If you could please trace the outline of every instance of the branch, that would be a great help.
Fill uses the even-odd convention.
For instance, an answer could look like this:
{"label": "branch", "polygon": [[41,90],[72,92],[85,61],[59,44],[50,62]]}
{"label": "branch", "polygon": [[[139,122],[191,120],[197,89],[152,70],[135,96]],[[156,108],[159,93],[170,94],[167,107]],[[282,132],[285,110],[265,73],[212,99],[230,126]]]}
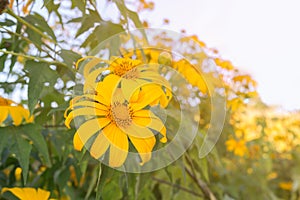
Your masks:
{"label": "branch", "polygon": [[152,180],[154,180],[160,183],[168,185],[179,189],[186,192],[198,197],[203,197],[202,195],[195,192],[191,190],[181,186],[182,185],[174,184],[172,183],[161,179],[155,178],[157,177],[152,177]]}
{"label": "branch", "polygon": [[43,59],[39,57],[36,57],[32,56],[19,53],[14,52],[12,51],[8,51],[0,49],[0,53],[1,52],[5,54],[9,54],[17,56],[19,56],[32,60],[37,60],[41,62],[47,63],[51,65],[56,65],[65,67],[69,68],[66,64],[56,61],[48,61]]}
{"label": "branch", "polygon": [[53,39],[47,35],[45,34],[34,26],[26,21],[22,18],[14,13],[10,8],[7,8],[6,12],[15,18],[20,22],[25,25],[29,28],[31,29],[37,33],[44,38],[45,38],[54,43],[57,44],[57,42]]}
{"label": "branch", "polygon": [[186,167],[185,166],[185,170],[192,179],[200,189],[203,193],[206,199],[213,200],[217,200],[213,193],[205,182],[200,179],[198,179],[194,170],[192,162],[187,156],[185,156],[186,160],[190,167],[191,167],[192,171]]}

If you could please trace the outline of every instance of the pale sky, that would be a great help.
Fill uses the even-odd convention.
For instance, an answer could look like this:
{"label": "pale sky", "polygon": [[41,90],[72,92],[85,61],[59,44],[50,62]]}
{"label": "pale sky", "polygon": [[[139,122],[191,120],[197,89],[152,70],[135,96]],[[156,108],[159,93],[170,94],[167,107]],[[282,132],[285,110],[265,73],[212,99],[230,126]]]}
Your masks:
{"label": "pale sky", "polygon": [[[273,105],[280,105],[289,110],[296,109],[300,109],[300,91],[298,88],[300,85],[300,21],[300,0],[196,0],[153,0],[155,3],[155,9],[151,12],[144,13],[143,18],[147,18],[151,23],[152,27],[162,27],[177,31],[185,29],[187,34],[191,35],[195,34],[210,47],[218,49],[223,58],[230,60],[237,67],[242,70],[251,74],[254,79],[258,82],[258,90],[264,102]],[[162,20],[167,17],[171,24],[162,26]]]}

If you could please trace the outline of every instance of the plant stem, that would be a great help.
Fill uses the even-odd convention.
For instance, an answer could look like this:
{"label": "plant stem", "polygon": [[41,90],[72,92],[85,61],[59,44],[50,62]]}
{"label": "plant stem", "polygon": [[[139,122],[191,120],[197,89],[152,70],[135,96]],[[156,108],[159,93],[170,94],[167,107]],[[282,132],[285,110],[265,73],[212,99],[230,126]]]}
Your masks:
{"label": "plant stem", "polygon": [[29,23],[19,16],[14,13],[9,7],[8,9],[7,7],[6,12],[15,18],[20,22],[25,25],[29,28],[31,29],[37,33],[44,38],[47,39],[52,42],[56,44],[58,43],[53,39],[47,35],[43,33],[43,32],[38,29],[33,25]]}
{"label": "plant stem", "polygon": [[157,177],[152,177],[152,180],[156,181],[160,183],[168,185],[179,189],[186,192],[198,197],[203,197],[202,195],[195,192],[189,189],[177,184],[174,184],[170,182],[160,179],[156,178]]}
{"label": "plant stem", "polygon": [[217,200],[213,193],[205,182],[200,179],[197,178],[192,162],[188,156],[185,156],[186,159],[189,166],[190,166],[191,170],[189,168],[185,167],[185,170],[192,179],[201,190],[203,193],[206,199],[213,200]]}
{"label": "plant stem", "polygon": [[5,54],[9,54],[17,56],[19,56],[32,60],[37,60],[41,62],[47,63],[51,65],[56,65],[65,67],[70,68],[64,63],[63,63],[56,61],[48,61],[43,59],[39,57],[36,57],[28,55],[17,53],[12,51],[8,51],[0,49],[0,53],[1,52]]}

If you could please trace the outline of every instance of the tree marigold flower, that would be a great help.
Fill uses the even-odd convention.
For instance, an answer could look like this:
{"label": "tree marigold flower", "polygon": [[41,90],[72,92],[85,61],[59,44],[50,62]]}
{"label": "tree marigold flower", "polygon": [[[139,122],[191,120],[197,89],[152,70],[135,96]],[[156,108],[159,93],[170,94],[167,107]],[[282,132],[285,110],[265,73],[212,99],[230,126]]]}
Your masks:
{"label": "tree marigold flower", "polygon": [[247,151],[247,146],[246,148],[245,141],[243,140],[237,141],[234,139],[230,139],[226,141],[227,152],[228,151],[233,152],[234,154],[238,156],[243,157]]}
{"label": "tree marigold flower", "polygon": [[292,190],[292,186],[293,186],[292,182],[281,182],[280,181],[279,186],[281,189],[291,191]]}
{"label": "tree marigold flower", "polygon": [[[98,159],[103,156],[105,152],[109,149],[109,165],[112,167],[119,167],[124,163],[127,157],[129,148],[129,142],[132,143],[139,154],[141,161],[141,165],[151,159],[151,153],[156,142],[156,138],[152,130],[159,132],[162,136],[160,141],[164,143],[167,141],[166,133],[166,129],[162,121],[148,109],[149,104],[159,98],[161,94],[155,91],[150,92],[144,88],[135,91],[131,98],[125,98],[129,95],[124,95],[124,90],[121,89],[119,76],[112,74],[105,77],[103,81],[97,84],[95,94],[85,94],[74,98],[70,103],[70,107],[66,110],[65,117],[65,125],[70,128],[70,121],[79,116],[85,117],[85,121],[78,128],[73,140],[74,146],[77,150],[81,150],[84,144],[89,149],[90,153],[94,158]],[[86,145],[94,135],[95,137],[90,146]],[[69,109],[73,110],[67,115]]]}
{"label": "tree marigold flower", "polygon": [[[149,85],[149,83],[154,83],[156,86],[156,91],[161,94],[160,98],[155,103],[160,103],[161,107],[166,107],[172,97],[170,86],[168,81],[166,80],[156,71],[151,66],[143,64],[140,60],[134,60],[127,57],[123,58],[116,58],[111,61],[106,61],[92,56],[92,60],[87,63],[84,67],[84,78],[85,76],[84,92],[96,93],[96,87],[98,83],[98,79],[101,74],[105,71],[107,71],[111,74],[118,77],[120,80],[121,90],[123,91],[123,95],[128,99],[136,89],[141,88],[145,85]],[[101,62],[109,63],[109,66],[96,69],[94,69],[96,65]],[[85,58],[79,60],[79,62],[82,60],[87,59]],[[158,87],[158,84],[162,86]],[[90,56],[86,58],[91,58]],[[153,104],[155,102],[150,102]]]}
{"label": "tree marigold flower", "polygon": [[33,116],[30,116],[30,115],[29,111],[22,106],[17,104],[11,100],[0,97],[0,125],[7,120],[10,115],[14,125],[19,126],[24,120],[26,123],[30,123],[33,122]]}
{"label": "tree marigold flower", "polygon": [[39,188],[38,189],[32,188],[26,187],[28,188],[20,188],[16,187],[14,188],[4,188],[2,189],[2,193],[9,191],[10,192],[20,199],[23,200],[48,200],[50,195],[50,192]]}

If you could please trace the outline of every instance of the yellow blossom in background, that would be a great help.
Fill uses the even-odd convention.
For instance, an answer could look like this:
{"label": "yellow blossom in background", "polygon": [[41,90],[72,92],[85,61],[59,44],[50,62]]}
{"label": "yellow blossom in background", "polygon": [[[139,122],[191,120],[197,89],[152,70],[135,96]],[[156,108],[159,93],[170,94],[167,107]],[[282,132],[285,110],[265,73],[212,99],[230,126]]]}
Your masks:
{"label": "yellow blossom in background", "polygon": [[237,141],[234,139],[230,139],[226,141],[226,143],[227,151],[232,152],[236,155],[242,157],[245,155],[248,150],[245,144],[245,141],[243,140]]}
{"label": "yellow blossom in background", "polygon": [[119,85],[119,80],[117,76],[113,75],[108,75],[102,82],[98,83],[96,95],[86,94],[74,99],[71,103],[69,109],[73,109],[66,118],[65,123],[67,127],[70,127],[70,121],[76,117],[83,116],[87,119],[77,130],[74,137],[74,146],[80,151],[90,138],[96,134],[97,136],[89,149],[92,156],[97,159],[101,157],[109,148],[110,153],[109,160],[110,167],[119,167],[124,163],[127,157],[129,146],[129,140],[140,154],[141,164],[143,164],[151,159],[151,153],[156,142],[156,139],[151,129],[155,130],[161,133],[162,137],[160,141],[164,143],[167,141],[166,134],[166,129],[162,121],[146,108],[149,104],[159,98],[160,93],[155,91],[142,93],[138,92],[134,101],[130,99],[126,99]]}
{"label": "yellow blossom in background", "polygon": [[32,188],[26,187],[28,188],[20,188],[14,187],[16,188],[3,188],[1,192],[3,193],[6,192],[10,192],[20,199],[21,200],[48,200],[50,196],[50,192],[39,188],[38,189]]}
{"label": "yellow blossom in background", "polygon": [[33,116],[30,116],[30,115],[29,111],[22,106],[17,104],[11,100],[0,97],[0,125],[3,124],[10,116],[14,125],[19,126],[24,120],[26,123],[30,123],[33,122]]}
{"label": "yellow blossom in background", "polygon": [[22,168],[18,167],[15,169],[15,177],[17,181],[21,180]]}
{"label": "yellow blossom in background", "polygon": [[288,181],[290,182],[281,182],[280,181],[279,186],[281,189],[291,191],[292,190],[292,186],[293,186],[292,182]]}
{"label": "yellow blossom in background", "polygon": [[184,59],[182,59],[177,62],[174,63],[173,66],[176,70],[182,74],[191,85],[198,87],[201,92],[205,94],[207,93],[208,89],[206,84],[201,74],[197,71],[193,65],[186,60]]}

